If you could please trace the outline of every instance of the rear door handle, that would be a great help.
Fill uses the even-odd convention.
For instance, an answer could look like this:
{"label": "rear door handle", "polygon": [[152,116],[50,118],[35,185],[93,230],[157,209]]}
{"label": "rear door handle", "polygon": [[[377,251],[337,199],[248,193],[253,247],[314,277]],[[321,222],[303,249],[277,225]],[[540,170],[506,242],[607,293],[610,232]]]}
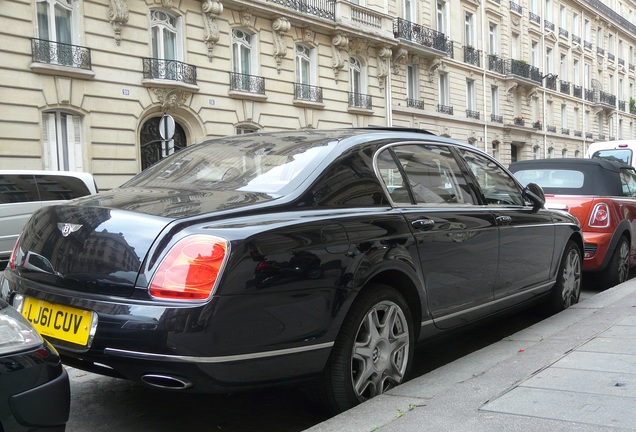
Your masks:
{"label": "rear door handle", "polygon": [[416,220],[411,223],[413,227],[413,228],[424,231],[429,230],[433,228],[435,224],[434,220],[428,219],[419,219],[417,220]]}

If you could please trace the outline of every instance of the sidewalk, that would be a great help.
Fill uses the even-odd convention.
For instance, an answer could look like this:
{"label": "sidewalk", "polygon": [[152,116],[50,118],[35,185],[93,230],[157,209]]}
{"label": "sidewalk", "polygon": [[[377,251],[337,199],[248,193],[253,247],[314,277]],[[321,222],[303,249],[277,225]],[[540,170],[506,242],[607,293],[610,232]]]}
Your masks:
{"label": "sidewalk", "polygon": [[636,278],[596,295],[563,312],[546,319],[501,341],[448,364],[307,430],[311,432],[323,432],[468,431],[472,432],[515,431],[599,431],[636,430]]}

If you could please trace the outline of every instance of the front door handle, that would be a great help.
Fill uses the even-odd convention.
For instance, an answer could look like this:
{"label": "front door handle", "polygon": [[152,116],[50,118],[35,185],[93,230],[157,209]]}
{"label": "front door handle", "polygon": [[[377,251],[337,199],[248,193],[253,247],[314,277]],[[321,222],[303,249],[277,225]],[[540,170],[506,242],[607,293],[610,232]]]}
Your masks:
{"label": "front door handle", "polygon": [[416,220],[411,223],[413,227],[413,228],[424,231],[429,230],[433,228],[435,224],[434,220],[428,219],[419,219],[417,220]]}
{"label": "front door handle", "polygon": [[510,216],[504,215],[499,215],[495,218],[498,225],[508,225],[512,222],[512,218]]}

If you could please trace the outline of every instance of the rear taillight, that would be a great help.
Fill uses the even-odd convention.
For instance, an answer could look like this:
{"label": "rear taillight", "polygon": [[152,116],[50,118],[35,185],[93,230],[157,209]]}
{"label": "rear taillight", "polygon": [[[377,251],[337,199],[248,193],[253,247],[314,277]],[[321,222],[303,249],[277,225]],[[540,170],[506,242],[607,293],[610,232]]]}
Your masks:
{"label": "rear taillight", "polygon": [[160,265],[151,282],[149,292],[154,297],[163,299],[182,300],[203,300],[208,298],[213,291],[223,264],[227,256],[228,242],[220,237],[201,235],[192,235],[181,240],[171,249]]}
{"label": "rear taillight", "polygon": [[607,204],[603,203],[599,203],[595,205],[590,218],[589,226],[595,228],[607,228],[610,224],[610,219],[609,208]]}
{"label": "rear taillight", "polygon": [[16,267],[16,263],[19,247],[20,239],[21,235],[17,240],[12,251],[12,252],[8,265],[10,269],[14,270]]}

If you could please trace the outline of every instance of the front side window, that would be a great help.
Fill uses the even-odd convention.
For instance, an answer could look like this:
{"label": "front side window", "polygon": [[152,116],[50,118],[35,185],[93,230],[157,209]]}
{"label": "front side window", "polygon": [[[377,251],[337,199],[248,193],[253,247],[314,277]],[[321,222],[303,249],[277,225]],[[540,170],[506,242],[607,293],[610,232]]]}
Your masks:
{"label": "front side window", "polygon": [[50,170],[73,171],[84,171],[82,149],[81,124],[81,117],[62,111],[51,111],[42,113],[44,150],[44,161],[45,169]]}
{"label": "front side window", "polygon": [[488,205],[517,206],[524,205],[525,203],[520,190],[515,180],[496,163],[483,155],[467,149],[459,149],[475,178]]}
{"label": "front side window", "polygon": [[405,0],[404,3],[404,19],[410,22],[416,22],[415,4],[415,0]]}

